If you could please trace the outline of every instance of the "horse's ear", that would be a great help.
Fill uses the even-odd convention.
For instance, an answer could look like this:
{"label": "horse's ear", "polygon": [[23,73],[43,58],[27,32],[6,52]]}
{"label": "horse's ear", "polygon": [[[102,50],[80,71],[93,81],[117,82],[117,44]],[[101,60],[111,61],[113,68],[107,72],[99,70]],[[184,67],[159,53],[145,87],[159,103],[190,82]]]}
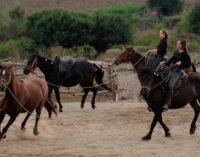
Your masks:
{"label": "horse's ear", "polygon": [[56,64],[60,62],[60,57],[58,56],[56,56],[54,60]]}
{"label": "horse's ear", "polygon": [[12,62],[9,62],[8,65],[8,69],[11,70],[14,65]]}

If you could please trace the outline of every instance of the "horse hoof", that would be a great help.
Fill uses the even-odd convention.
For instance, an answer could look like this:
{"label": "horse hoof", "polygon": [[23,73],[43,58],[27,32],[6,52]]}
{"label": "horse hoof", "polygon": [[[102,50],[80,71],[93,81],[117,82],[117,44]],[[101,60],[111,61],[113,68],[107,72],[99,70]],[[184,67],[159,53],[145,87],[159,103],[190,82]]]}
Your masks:
{"label": "horse hoof", "polygon": [[149,141],[151,138],[152,137],[148,135],[146,136],[145,136],[141,139],[144,141]]}
{"label": "horse hoof", "polygon": [[190,135],[193,135],[194,134],[196,130],[196,126],[194,126],[190,128]]}
{"label": "horse hoof", "polygon": [[27,129],[25,127],[21,127],[21,130],[24,131]]}
{"label": "horse hoof", "polygon": [[2,137],[2,139],[5,139],[6,137],[5,133]]}
{"label": "horse hoof", "polygon": [[59,112],[63,112],[62,108],[61,110],[60,108]]}
{"label": "horse hoof", "polygon": [[92,109],[95,110],[96,106],[95,105],[93,106],[92,104]]}
{"label": "horse hoof", "polygon": [[81,105],[81,109],[85,108],[84,107],[84,105]]}
{"label": "horse hoof", "polygon": [[39,135],[39,132],[35,130],[34,129],[34,134],[35,136]]}
{"label": "horse hoof", "polygon": [[165,137],[171,137],[171,133],[169,132],[165,134]]}

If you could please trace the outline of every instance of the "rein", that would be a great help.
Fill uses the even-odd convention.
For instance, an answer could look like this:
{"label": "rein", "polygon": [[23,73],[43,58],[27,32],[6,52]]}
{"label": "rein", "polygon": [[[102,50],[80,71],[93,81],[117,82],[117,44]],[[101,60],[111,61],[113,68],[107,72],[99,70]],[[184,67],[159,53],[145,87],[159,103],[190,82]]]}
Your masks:
{"label": "rein", "polygon": [[[178,68],[177,66],[173,71],[169,70],[169,72],[167,76],[154,86],[151,88],[152,87],[142,86],[141,89],[146,89],[150,91],[151,91],[158,87],[159,86],[168,79],[169,79],[169,78],[173,72],[177,70]],[[159,69],[160,65],[157,65],[159,66],[155,69]],[[167,67],[168,69],[170,68],[168,67]]]}

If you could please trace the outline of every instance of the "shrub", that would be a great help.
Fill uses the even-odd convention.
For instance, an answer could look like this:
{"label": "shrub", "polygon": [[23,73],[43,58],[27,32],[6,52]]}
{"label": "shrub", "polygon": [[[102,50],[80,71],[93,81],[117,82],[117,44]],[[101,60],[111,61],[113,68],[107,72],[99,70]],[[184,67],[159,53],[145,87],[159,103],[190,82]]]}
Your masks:
{"label": "shrub", "polygon": [[194,7],[189,15],[189,23],[188,27],[190,28],[188,28],[190,32],[195,33],[199,35],[200,35],[200,3],[199,1],[195,7]]}
{"label": "shrub", "polygon": [[156,10],[159,16],[160,15],[164,15],[168,16],[173,15],[180,12],[181,11],[182,11],[183,6],[183,2],[180,0],[148,0],[149,7],[153,9],[157,9]]}

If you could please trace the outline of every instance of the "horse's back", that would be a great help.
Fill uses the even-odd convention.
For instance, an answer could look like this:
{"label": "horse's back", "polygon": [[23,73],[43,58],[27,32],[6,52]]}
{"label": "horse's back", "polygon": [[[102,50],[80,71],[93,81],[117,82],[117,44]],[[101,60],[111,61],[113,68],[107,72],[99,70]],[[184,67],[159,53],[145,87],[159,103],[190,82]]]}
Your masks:
{"label": "horse's back", "polygon": [[35,93],[37,96],[38,94],[44,96],[45,100],[48,94],[48,86],[46,81],[37,77],[28,77],[30,78],[22,79],[23,83],[22,83],[25,89],[26,91],[27,89],[27,92],[31,94]]}
{"label": "horse's back", "polygon": [[73,68],[72,66],[72,70],[86,72],[91,72],[89,73],[94,72],[96,71],[96,69],[94,65],[92,65],[94,64],[87,61],[81,60],[83,61],[77,61],[75,62]]}

